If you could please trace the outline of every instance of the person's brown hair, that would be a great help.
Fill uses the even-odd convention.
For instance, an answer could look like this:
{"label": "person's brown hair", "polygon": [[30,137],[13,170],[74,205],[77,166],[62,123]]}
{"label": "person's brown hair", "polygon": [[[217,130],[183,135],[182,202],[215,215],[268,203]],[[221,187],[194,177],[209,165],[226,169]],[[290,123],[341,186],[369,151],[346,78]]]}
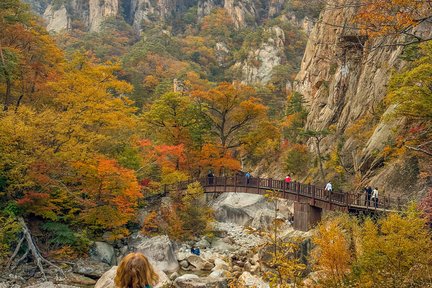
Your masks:
{"label": "person's brown hair", "polygon": [[114,281],[118,288],[143,288],[147,285],[154,285],[158,283],[159,277],[155,272],[148,260],[143,254],[139,253],[132,253],[124,257],[119,266],[117,270],[116,276]]}

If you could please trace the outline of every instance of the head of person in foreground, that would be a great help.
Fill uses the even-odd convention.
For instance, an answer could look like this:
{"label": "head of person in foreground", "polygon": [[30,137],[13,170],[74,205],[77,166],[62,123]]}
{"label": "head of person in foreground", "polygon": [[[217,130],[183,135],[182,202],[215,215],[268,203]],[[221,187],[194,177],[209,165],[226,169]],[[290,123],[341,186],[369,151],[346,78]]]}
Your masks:
{"label": "head of person in foreground", "polygon": [[146,256],[141,253],[131,253],[124,257],[121,261],[117,269],[115,280],[116,287],[121,288],[145,288],[150,287],[157,284],[159,277],[154,270],[152,266],[149,262]]}

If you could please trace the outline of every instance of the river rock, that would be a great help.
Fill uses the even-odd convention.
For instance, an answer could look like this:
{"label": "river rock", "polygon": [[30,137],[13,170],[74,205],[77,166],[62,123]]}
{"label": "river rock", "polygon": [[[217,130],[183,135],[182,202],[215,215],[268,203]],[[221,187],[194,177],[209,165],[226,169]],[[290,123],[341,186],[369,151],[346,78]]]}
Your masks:
{"label": "river rock", "polygon": [[142,253],[152,260],[154,265],[165,272],[173,272],[179,269],[179,265],[174,251],[173,245],[168,236],[147,237],[140,234],[136,234],[131,237],[129,245],[130,250]]}
{"label": "river rock", "polygon": [[212,271],[209,275],[208,277],[217,278],[226,278],[228,275],[228,271],[220,269],[212,269]]}
{"label": "river rock", "polygon": [[201,249],[209,248],[210,247],[210,243],[205,239],[202,239],[196,243],[195,246]]}
{"label": "river rock", "polygon": [[223,278],[203,277],[198,277],[197,275],[189,274],[185,274],[185,275],[178,277],[174,282],[174,287],[179,288],[223,288],[228,287],[227,284],[227,280]]}
{"label": "river rock", "polygon": [[113,246],[105,242],[94,242],[90,249],[90,253],[91,259],[95,260],[96,261],[103,262],[109,265],[113,265],[116,264],[116,260],[115,253]]}
{"label": "river rock", "polygon": [[190,255],[187,259],[188,262],[196,268],[196,269],[193,270],[211,270],[214,266],[213,264],[197,255]]}
{"label": "river rock", "polygon": [[79,285],[94,285],[96,284],[96,280],[86,277],[85,276],[73,273],[71,273],[67,275],[68,282]]}
{"label": "river rock", "polygon": [[89,259],[79,259],[75,264],[73,268],[73,272],[82,275],[93,278],[97,278],[101,277],[104,273],[110,269],[110,266],[105,263],[100,262]]}
{"label": "river rock", "polygon": [[228,263],[222,260],[223,259],[216,258],[214,262],[215,267],[212,270],[212,271],[220,269],[218,270],[228,270],[229,268],[229,267]]}
{"label": "river rock", "polygon": [[240,281],[238,282],[243,283],[244,287],[259,288],[268,288],[270,287],[268,283],[265,282],[261,279],[257,277],[252,275],[248,272],[244,272],[240,275],[239,280]]}
{"label": "river rock", "polygon": [[80,287],[67,285],[61,284],[55,284],[52,282],[46,281],[48,282],[45,282],[30,286],[27,286],[27,288],[78,288]]}
{"label": "river rock", "polygon": [[[114,279],[116,275],[117,269],[118,266],[113,266],[111,269],[104,274],[102,276],[97,282],[94,288],[116,288],[115,284],[114,283]],[[169,285],[170,282],[166,274],[161,270],[154,266],[155,271],[159,276],[159,283],[156,285],[152,287],[156,288],[160,288],[164,286],[165,285]]]}

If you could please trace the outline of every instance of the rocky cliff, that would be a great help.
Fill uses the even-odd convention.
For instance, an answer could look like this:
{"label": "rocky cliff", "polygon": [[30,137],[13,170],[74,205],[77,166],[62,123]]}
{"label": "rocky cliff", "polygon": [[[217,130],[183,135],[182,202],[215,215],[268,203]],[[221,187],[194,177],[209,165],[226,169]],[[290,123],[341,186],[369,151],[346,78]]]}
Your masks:
{"label": "rocky cliff", "polygon": [[[384,156],[382,152],[385,146],[391,143],[395,129],[403,124],[403,119],[389,121],[386,117],[395,107],[383,105],[383,100],[386,95],[387,85],[392,72],[403,67],[404,63],[400,56],[403,50],[401,46],[383,45],[377,48],[377,40],[369,39],[359,34],[352,21],[356,11],[354,5],[346,5],[346,0],[336,0],[332,3],[338,9],[324,9],[317,24],[311,32],[299,73],[296,78],[295,89],[304,96],[308,112],[306,128],[318,131],[329,128],[334,132],[323,140],[323,148],[328,153],[337,150],[344,167],[353,177],[359,180],[356,184],[369,184],[383,188],[386,192],[408,198],[421,191],[423,186],[418,177],[420,160],[413,156],[387,162],[384,168]],[[356,124],[364,126],[371,131],[362,135],[354,135],[348,130]],[[310,149],[315,150],[315,145],[310,141]]]}

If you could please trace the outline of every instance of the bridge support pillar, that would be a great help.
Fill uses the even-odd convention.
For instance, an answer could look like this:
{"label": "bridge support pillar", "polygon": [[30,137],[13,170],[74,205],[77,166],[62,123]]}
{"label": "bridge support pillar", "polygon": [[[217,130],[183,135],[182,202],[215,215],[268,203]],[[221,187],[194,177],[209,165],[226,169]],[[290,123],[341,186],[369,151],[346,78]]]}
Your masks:
{"label": "bridge support pillar", "polygon": [[308,203],[294,202],[294,219],[293,228],[297,230],[303,231],[307,231],[312,228],[321,220],[322,210],[320,207],[312,206]]}

